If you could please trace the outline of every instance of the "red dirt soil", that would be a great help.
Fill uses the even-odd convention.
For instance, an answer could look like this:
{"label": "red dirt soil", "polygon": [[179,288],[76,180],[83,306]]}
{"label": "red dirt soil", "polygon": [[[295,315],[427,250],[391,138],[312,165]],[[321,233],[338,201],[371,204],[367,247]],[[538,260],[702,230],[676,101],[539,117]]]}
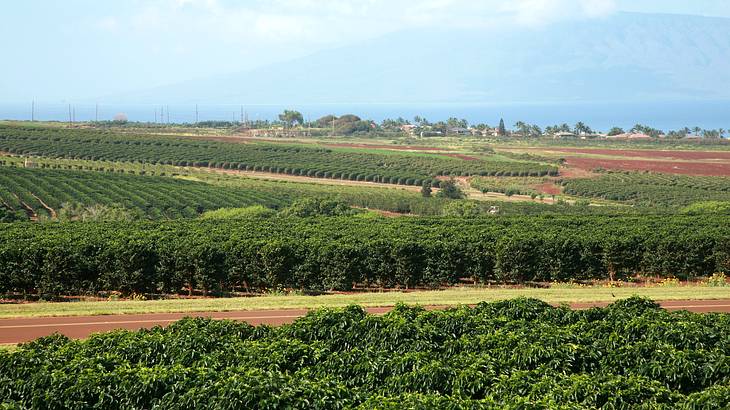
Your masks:
{"label": "red dirt soil", "polygon": [[730,176],[730,163],[704,163],[700,162],[696,163],[682,162],[658,161],[624,160],[600,159],[590,158],[568,157],[566,160],[566,165],[585,170],[590,170],[598,168],[609,169],[646,171],[701,176]]}
{"label": "red dirt soil", "polygon": [[560,195],[562,192],[561,187],[551,182],[545,182],[547,183],[539,184],[532,187],[540,192],[550,195]]}
{"label": "red dirt soil", "polygon": [[[123,329],[134,330],[159,326],[166,326],[185,317],[209,317],[215,319],[223,319],[245,321],[252,325],[266,324],[271,325],[280,325],[289,323],[306,314],[308,310],[272,310],[229,312],[183,313],[149,314],[71,317],[50,317],[7,319],[0,320],[0,344],[15,344],[29,341],[58,332],[72,338],[85,338],[94,333]],[[698,300],[694,301],[679,301],[659,302],[667,310],[687,310],[699,313],[717,312],[730,313],[730,300]],[[605,306],[610,303],[584,303],[570,305],[575,309]],[[390,311],[393,307],[377,307],[365,309],[370,314],[383,314]],[[431,306],[426,309],[443,309],[443,306]]]}
{"label": "red dirt soil", "polygon": [[623,157],[654,158],[661,159],[696,160],[730,160],[730,151],[674,151],[652,150],[626,150],[604,149],[563,148],[546,148],[545,150],[570,153],[590,154]]}

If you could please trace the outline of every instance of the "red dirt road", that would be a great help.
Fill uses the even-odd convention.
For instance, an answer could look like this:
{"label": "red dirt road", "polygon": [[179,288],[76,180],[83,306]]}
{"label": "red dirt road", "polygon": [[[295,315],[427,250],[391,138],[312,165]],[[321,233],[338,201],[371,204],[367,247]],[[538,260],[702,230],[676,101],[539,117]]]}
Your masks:
{"label": "red dirt road", "polygon": [[[84,338],[93,333],[106,332],[118,329],[134,330],[168,325],[185,317],[210,317],[216,319],[223,319],[245,321],[252,325],[280,325],[292,322],[296,319],[306,314],[308,310],[266,310],[260,311],[186,313],[128,315],[89,316],[83,317],[50,317],[19,319],[0,319],[0,344],[12,344],[25,342],[57,332],[72,338]],[[676,301],[660,302],[663,307],[669,310],[687,310],[699,313],[719,312],[730,313],[730,300],[698,300],[694,301]],[[390,311],[392,307],[366,308],[370,314],[382,314]],[[570,307],[581,309],[597,306],[605,306],[610,303],[591,303],[589,304],[575,304]],[[444,307],[433,306],[428,309],[439,309]]]}

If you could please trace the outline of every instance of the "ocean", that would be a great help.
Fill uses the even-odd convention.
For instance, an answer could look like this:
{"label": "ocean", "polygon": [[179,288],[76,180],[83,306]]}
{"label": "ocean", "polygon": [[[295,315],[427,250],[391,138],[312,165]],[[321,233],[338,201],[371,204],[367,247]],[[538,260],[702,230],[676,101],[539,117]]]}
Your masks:
{"label": "ocean", "polygon": [[[707,129],[730,128],[730,101],[670,101],[666,102],[534,103],[484,104],[339,104],[295,105],[290,106],[246,104],[239,105],[225,104],[198,104],[197,117],[199,121],[217,120],[240,121],[242,117],[252,120],[273,120],[285,109],[293,109],[302,112],[306,119],[313,120],[329,114],[352,114],[379,122],[386,118],[403,118],[411,120],[417,115],[434,122],[454,117],[467,119],[470,124],[485,123],[495,127],[502,117],[509,128],[518,120],[543,127],[564,122],[572,125],[580,121],[596,130],[605,131],[614,126],[629,128],[638,123],[667,131],[687,127],[699,127]],[[110,120],[118,113],[125,113],[130,121],[153,122],[191,123],[196,121],[196,104],[98,104],[88,103],[71,103],[71,114],[78,121]],[[30,101],[25,103],[0,103],[0,119],[13,120],[30,120],[33,115],[36,120],[53,121],[69,121],[69,102],[36,102],[34,109]]]}

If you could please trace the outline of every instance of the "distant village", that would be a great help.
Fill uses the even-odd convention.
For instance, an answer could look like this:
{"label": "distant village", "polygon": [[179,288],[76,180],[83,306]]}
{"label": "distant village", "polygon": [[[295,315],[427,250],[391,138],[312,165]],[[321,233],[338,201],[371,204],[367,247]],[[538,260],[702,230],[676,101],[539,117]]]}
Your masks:
{"label": "distant village", "polygon": [[518,121],[509,129],[501,118],[497,126],[482,124],[470,125],[467,120],[454,118],[432,123],[421,117],[417,116],[411,121],[401,118],[395,119],[386,119],[379,123],[350,114],[339,116],[329,115],[313,121],[306,121],[298,111],[287,111],[279,116],[279,121],[263,121],[238,123],[240,132],[255,136],[290,136],[357,135],[368,136],[390,134],[402,134],[414,138],[453,136],[495,138],[549,138],[559,140],[615,140],[636,141],[679,140],[703,142],[728,142],[725,138],[728,131],[724,129],[683,128],[666,132],[646,125],[638,124],[629,129],[614,127],[606,132],[598,132],[580,121],[572,126],[565,123],[543,128],[537,125]]}

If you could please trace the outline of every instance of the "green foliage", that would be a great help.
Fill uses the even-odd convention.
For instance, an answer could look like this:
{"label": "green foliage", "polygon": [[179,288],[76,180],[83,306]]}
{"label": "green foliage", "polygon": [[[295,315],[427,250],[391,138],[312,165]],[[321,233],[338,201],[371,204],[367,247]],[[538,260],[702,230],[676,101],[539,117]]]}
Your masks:
{"label": "green foliage", "polygon": [[358,212],[351,208],[345,203],[341,201],[331,200],[324,200],[312,198],[308,198],[296,201],[291,205],[281,211],[281,215],[286,217],[290,216],[301,217],[328,216],[343,216],[356,214]]}
{"label": "green foliage", "polygon": [[[436,287],[458,283],[463,277],[482,282],[511,282],[625,279],[639,272],[657,277],[698,278],[730,271],[730,228],[724,216],[551,216],[514,216],[454,218],[373,218],[334,217],[123,223],[3,224],[0,230],[0,293],[51,294],[82,294],[114,290],[129,293],[177,293],[191,288],[211,291],[284,288],[322,290],[349,290],[356,284],[378,287]],[[323,204],[330,214],[342,206]]]}
{"label": "green foliage", "polygon": [[252,206],[243,208],[224,208],[216,210],[204,212],[200,217],[201,219],[208,220],[245,220],[253,218],[269,218],[276,215],[276,211],[261,205]]}
{"label": "green foliage", "polygon": [[[565,193],[570,195],[600,198],[617,201],[623,201],[646,205],[686,206],[696,202],[730,202],[730,178],[720,177],[709,177],[629,172],[609,172],[596,178],[582,179],[573,179],[564,181]],[[696,208],[689,208],[695,211],[705,211],[701,205]],[[707,209],[713,208],[714,204],[708,204]],[[722,204],[718,204],[718,208],[722,208]]]}
{"label": "green foliage", "polygon": [[380,153],[305,147],[297,145],[251,143],[247,144],[147,135],[120,134],[109,131],[92,130],[14,127],[0,125],[0,150],[16,154],[31,154],[49,157],[106,160],[143,163],[267,172],[303,176],[420,186],[424,180],[430,180],[442,175],[536,175],[557,174],[557,167],[524,161],[516,161],[499,158],[488,158],[471,161],[435,155],[418,155],[402,153]]}
{"label": "green foliage", "polygon": [[464,199],[465,195],[454,179],[450,179],[440,183],[440,189],[437,195],[439,197],[453,199]]}
{"label": "green foliage", "polygon": [[63,203],[57,216],[57,220],[62,221],[78,221],[89,222],[132,221],[140,219],[144,216],[141,211],[127,209],[118,205],[108,205],[96,204],[87,206],[79,203]]}
{"label": "green foliage", "polygon": [[[40,216],[50,218],[52,213],[47,207],[55,211],[61,219],[76,220],[96,219],[95,215],[113,219],[124,214],[133,217],[145,216],[150,219],[185,218],[195,217],[206,210],[260,204],[276,208],[290,202],[289,196],[270,188],[263,193],[236,187],[218,187],[206,183],[165,177],[132,175],[113,172],[99,172],[45,169],[31,169],[0,167],[0,208],[6,206],[16,209],[31,208]],[[127,210],[120,213],[120,207]]]}
{"label": "green foliage", "polygon": [[692,204],[681,209],[680,213],[691,214],[722,214],[726,215],[730,214],[730,201],[700,201]]}
{"label": "green foliage", "polygon": [[0,223],[4,223],[28,220],[27,216],[21,211],[17,211],[8,209],[0,206]]}
{"label": "green foliage", "polygon": [[428,182],[424,182],[421,189],[421,196],[425,198],[430,198],[432,195],[432,188],[430,183]]}
{"label": "green foliage", "polygon": [[443,210],[442,215],[452,217],[476,217],[481,215],[482,211],[478,205],[474,202],[470,201],[454,201],[444,206]]}
{"label": "green foliage", "polygon": [[515,195],[530,195],[534,194],[537,196],[538,192],[533,186],[542,184],[548,181],[544,178],[536,177],[473,177],[470,182],[470,186],[484,193],[493,192],[507,194],[508,196]]}
{"label": "green foliage", "polygon": [[253,327],[248,324],[199,318],[185,319],[169,326],[137,331],[119,331],[94,335],[84,341],[73,341],[58,334],[23,345],[13,353],[0,352],[0,402],[9,408],[184,408],[399,409],[406,408],[573,409],[608,408],[725,409],[730,398],[727,336],[730,331],[730,315],[709,315],[665,311],[651,301],[633,298],[603,308],[575,311],[528,298],[434,311],[402,305],[382,316],[367,315],[360,306],[315,311],[289,325],[278,327]]}
{"label": "green foliage", "polygon": [[622,128],[618,127],[612,127],[609,131],[607,135],[612,136],[620,135],[625,133],[625,132]]}
{"label": "green foliage", "polygon": [[303,116],[300,112],[296,111],[289,110],[285,110],[279,117],[280,121],[284,122],[288,126],[292,126],[295,124],[299,124],[299,125],[303,124],[304,120]]}

